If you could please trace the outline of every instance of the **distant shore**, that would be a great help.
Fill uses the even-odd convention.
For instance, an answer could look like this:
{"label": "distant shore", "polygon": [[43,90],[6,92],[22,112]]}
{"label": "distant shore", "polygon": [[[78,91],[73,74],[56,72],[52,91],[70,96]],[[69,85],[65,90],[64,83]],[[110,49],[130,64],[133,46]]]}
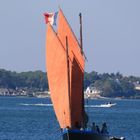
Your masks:
{"label": "distant shore", "polygon": [[[84,72],[84,87],[83,87],[86,92],[87,89],[89,93],[92,93],[90,97],[91,98],[102,98],[106,97],[121,98],[140,99],[140,77],[130,76],[125,76],[118,72],[116,73],[103,73],[101,74],[97,72],[93,71],[89,73],[88,72]],[[0,76],[1,74],[0,81],[0,95],[21,96],[40,96],[40,97],[44,96],[48,96],[50,95],[46,95],[47,90],[49,90],[48,80],[46,75],[48,74],[46,72],[38,71],[32,71],[24,72],[16,73],[18,72],[9,71],[4,69],[0,69]],[[100,96],[92,97],[95,96],[94,93],[99,93]]]}
{"label": "distant shore", "polygon": [[[84,99],[92,99],[90,100],[94,99],[92,100],[96,99],[100,99],[98,100],[102,99],[106,100],[113,99],[119,100],[126,99],[140,99],[140,97],[136,98],[132,98],[131,96],[131,98],[121,97],[105,97],[98,95],[89,97],[88,98],[85,94]],[[30,97],[39,98],[50,98],[50,94],[40,95],[31,95],[33,94],[29,95],[1,95],[0,93],[0,97],[19,97],[23,98],[21,97],[28,98],[32,98]]]}

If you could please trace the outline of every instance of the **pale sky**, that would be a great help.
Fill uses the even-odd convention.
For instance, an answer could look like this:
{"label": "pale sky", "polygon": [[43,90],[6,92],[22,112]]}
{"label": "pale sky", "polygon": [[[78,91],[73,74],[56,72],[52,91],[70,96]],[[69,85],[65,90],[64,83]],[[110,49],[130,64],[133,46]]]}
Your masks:
{"label": "pale sky", "polygon": [[27,0],[0,0],[0,68],[19,72],[24,71],[32,71],[39,70],[46,71],[45,66],[45,48],[46,26],[43,15],[44,12],[53,12],[58,11],[58,7],[61,7],[65,15],[77,37],[79,40],[79,12],[82,12],[83,18],[83,37],[84,49],[86,56],[88,59],[85,69],[87,72],[96,71],[100,73],[106,72],[113,73],[119,72],[125,75],[133,75],[140,76],[140,63],[139,65],[140,57],[140,0],[82,0]]}

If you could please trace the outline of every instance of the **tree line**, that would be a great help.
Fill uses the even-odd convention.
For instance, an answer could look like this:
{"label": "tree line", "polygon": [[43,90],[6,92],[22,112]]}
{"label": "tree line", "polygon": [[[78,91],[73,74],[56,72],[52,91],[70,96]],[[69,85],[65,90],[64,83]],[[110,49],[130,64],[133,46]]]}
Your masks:
{"label": "tree line", "polygon": [[85,71],[84,86],[85,88],[90,85],[98,90],[103,91],[100,94],[105,97],[114,97],[135,98],[140,98],[140,90],[136,90],[135,87],[136,85],[140,85],[140,77],[132,76],[124,76],[120,73],[119,72],[115,73],[110,73],[112,74],[107,73],[99,74],[96,72],[94,71],[90,73],[86,73]]}
{"label": "tree line", "polygon": [[[115,73],[110,73],[112,74],[107,73],[99,74],[97,72],[93,71],[89,73],[85,72],[84,77],[84,89],[85,89],[89,86],[93,87],[101,91],[101,96],[110,97],[140,97],[140,91],[135,90],[135,83],[139,84],[140,82],[140,77],[132,76],[124,76],[120,73],[119,72]],[[21,72],[19,73],[11,71],[8,71],[4,69],[0,69],[0,88],[8,88],[12,89],[21,88],[26,88],[34,90],[39,89],[37,90],[44,91],[49,89],[48,85],[47,74],[46,72],[38,71]]]}
{"label": "tree line", "polygon": [[20,88],[37,89],[44,91],[44,90],[48,90],[48,81],[46,77],[47,77],[45,72],[39,71],[35,71],[23,72],[19,73],[5,70],[4,69],[0,69],[0,88],[9,88],[13,89]]}

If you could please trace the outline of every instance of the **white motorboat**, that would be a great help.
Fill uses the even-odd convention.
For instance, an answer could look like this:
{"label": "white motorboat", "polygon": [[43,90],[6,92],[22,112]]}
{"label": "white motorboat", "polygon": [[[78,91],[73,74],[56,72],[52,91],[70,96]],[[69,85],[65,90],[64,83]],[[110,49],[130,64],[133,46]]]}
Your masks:
{"label": "white motorboat", "polygon": [[116,103],[113,103],[109,102],[105,104],[102,104],[99,106],[104,107],[111,107],[116,105]]}

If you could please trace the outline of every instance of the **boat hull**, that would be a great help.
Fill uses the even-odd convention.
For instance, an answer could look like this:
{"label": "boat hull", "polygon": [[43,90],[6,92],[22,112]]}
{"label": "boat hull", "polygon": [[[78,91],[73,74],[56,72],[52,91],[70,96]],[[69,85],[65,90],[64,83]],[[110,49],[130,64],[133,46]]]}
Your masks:
{"label": "boat hull", "polygon": [[109,140],[109,135],[96,133],[97,132],[82,130],[68,130],[64,132],[63,135],[63,140]]}

